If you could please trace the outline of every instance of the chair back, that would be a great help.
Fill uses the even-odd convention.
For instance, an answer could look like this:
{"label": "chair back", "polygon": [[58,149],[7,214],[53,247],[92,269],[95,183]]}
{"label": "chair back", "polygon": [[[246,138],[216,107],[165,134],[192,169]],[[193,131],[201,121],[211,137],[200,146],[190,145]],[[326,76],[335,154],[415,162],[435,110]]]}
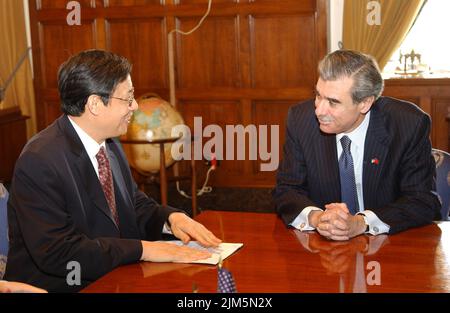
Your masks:
{"label": "chair back", "polygon": [[7,214],[7,210],[8,192],[1,182],[0,184],[0,278],[1,280],[5,272],[8,250],[8,229]]}
{"label": "chair back", "polygon": [[449,220],[450,200],[450,154],[444,151],[436,149],[432,149],[432,153],[435,159],[436,165],[436,189],[442,203],[441,214],[442,220]]}

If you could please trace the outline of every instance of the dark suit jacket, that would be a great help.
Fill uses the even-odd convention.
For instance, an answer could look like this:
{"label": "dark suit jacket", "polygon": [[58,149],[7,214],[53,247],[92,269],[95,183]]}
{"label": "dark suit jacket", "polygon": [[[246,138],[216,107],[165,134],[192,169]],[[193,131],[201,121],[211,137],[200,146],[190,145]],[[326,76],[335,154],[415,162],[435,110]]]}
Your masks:
{"label": "dark suit jacket", "polygon": [[[435,194],[435,164],[431,152],[431,146],[429,138],[430,126],[430,117],[413,104],[387,97],[381,97],[373,104],[366,137],[363,161],[363,192],[365,208],[371,210],[384,222],[389,225],[391,234],[413,227],[424,225],[439,217],[440,203]],[[287,122],[286,141],[284,147],[284,155],[277,174],[277,184],[273,194],[278,213],[287,225],[307,206],[315,206],[323,208],[325,204],[341,201],[338,161],[335,135],[328,135],[321,132],[314,111],[314,101],[310,100],[291,107],[288,114]],[[370,161],[378,158],[378,164]]]}
{"label": "dark suit jacket", "polygon": [[[128,163],[119,142],[109,139],[106,144],[114,180],[114,187],[121,231],[116,227],[98,178],[86,151],[67,116],[63,115],[50,126],[32,138],[25,147],[17,162],[11,187],[8,214],[10,245],[5,279],[26,282],[51,291],[76,291],[120,265],[139,261],[142,253],[141,239],[150,240],[161,239],[162,228],[168,217],[175,209],[161,206],[138,190],[130,172]],[[78,261],[81,267],[82,286],[69,286],[66,282],[66,276],[74,268],[66,266],[72,261]]]}

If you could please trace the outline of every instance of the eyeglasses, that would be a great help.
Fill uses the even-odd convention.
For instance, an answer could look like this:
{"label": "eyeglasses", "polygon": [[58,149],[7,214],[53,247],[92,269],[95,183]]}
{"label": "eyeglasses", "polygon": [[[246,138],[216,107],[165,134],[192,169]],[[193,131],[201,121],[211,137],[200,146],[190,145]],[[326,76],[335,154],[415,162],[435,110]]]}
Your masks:
{"label": "eyeglasses", "polygon": [[131,108],[132,108],[134,100],[135,100],[134,95],[135,94],[131,94],[129,98],[128,99],[117,97],[110,96],[110,98],[112,98],[128,102],[128,107]]}

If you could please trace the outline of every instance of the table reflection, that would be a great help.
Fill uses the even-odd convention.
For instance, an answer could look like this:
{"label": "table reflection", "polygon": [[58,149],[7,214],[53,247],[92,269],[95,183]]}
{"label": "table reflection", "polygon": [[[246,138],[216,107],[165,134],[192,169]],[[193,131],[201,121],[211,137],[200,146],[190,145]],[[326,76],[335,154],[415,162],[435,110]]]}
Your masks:
{"label": "table reflection", "polygon": [[[381,271],[380,264],[376,261],[366,261],[364,256],[375,255],[384,246],[389,244],[389,239],[387,235],[371,236],[359,236],[347,241],[333,241],[327,240],[315,232],[302,232],[295,230],[294,232],[298,240],[307,251],[319,254],[321,264],[325,270],[327,275],[339,274],[339,292],[367,293],[367,283],[372,285],[381,284]],[[368,271],[366,276],[366,270]]]}

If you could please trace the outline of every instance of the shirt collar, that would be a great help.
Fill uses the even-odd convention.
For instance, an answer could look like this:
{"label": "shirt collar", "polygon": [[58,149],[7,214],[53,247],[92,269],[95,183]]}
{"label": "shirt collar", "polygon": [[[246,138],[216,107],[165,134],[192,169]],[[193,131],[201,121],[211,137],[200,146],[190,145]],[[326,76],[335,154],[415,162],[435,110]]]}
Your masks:
{"label": "shirt collar", "polygon": [[348,136],[352,143],[353,144],[358,147],[363,147],[364,145],[365,138],[369,124],[371,111],[370,113],[370,110],[365,116],[363,121],[362,122],[357,128],[352,131],[348,133],[340,133],[336,135],[336,142],[339,143],[341,139],[344,135]]}
{"label": "shirt collar", "polygon": [[68,118],[75,130],[80,139],[81,140],[84,147],[90,158],[95,158],[100,149],[100,147],[105,147],[106,151],[105,142],[104,140],[101,144],[99,144],[91,137],[79,126],[68,116]]}

